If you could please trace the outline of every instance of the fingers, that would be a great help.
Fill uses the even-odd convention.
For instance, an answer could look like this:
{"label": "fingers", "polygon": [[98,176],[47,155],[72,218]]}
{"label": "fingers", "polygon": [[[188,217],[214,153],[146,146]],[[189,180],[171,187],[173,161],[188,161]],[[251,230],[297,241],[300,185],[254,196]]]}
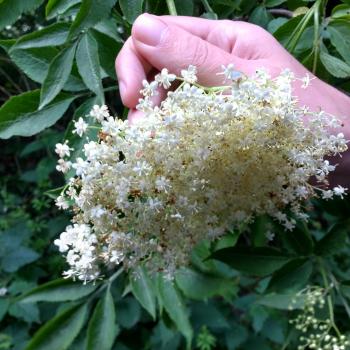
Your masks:
{"label": "fingers", "polygon": [[221,84],[222,82],[222,76],[217,76],[222,64],[226,65],[231,63],[235,64],[238,70],[245,70],[244,60],[235,56],[173,24],[166,22],[158,17],[152,15],[144,14],[135,21],[132,31],[132,38],[136,51],[151,65],[159,70],[165,67],[175,74],[180,75],[181,69],[187,68],[190,65],[195,65],[198,71],[197,75],[200,83],[207,86]]}
{"label": "fingers", "polygon": [[139,92],[142,87],[142,82],[153,68],[135,49],[131,36],[126,42],[116,59],[116,68],[119,84],[119,89],[123,104],[130,108],[134,108],[139,100]]}

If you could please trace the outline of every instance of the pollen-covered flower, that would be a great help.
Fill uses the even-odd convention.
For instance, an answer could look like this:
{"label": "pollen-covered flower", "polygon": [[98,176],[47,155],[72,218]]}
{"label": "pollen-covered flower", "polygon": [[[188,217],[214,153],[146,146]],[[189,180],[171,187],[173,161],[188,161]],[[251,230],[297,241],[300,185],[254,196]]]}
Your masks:
{"label": "pollen-covered flower", "polygon": [[[318,194],[325,198],[344,195],[345,188],[328,189],[327,176],[336,168],[325,158],[347,150],[346,141],[341,133],[329,133],[328,129],[341,126],[324,113],[314,113],[299,107],[292,95],[293,74],[286,70],[273,79],[262,69],[252,78],[233,72],[233,66],[227,66],[224,73],[231,86],[208,88],[189,84],[196,81],[196,67],[190,67],[182,73],[181,84],[175,91],[170,91],[160,106],[153,106],[150,99],[158,85],[167,88],[176,77],[164,69],[156,77],[154,82],[144,83],[143,97],[137,107],[147,115],[133,124],[109,116],[107,108],[95,106],[90,114],[101,123],[100,139],[95,141],[86,139],[82,154],[71,163],[77,173],[61,196],[68,197],[75,214],[72,223],[55,243],[65,255],[70,268],[65,275],[85,280],[96,279],[100,271],[120,263],[129,269],[144,263],[151,271],[164,271],[169,276],[180,266],[188,264],[191,250],[202,239],[216,239],[227,232],[251,221],[257,215],[267,214],[291,231],[296,225],[295,217],[307,219],[300,202]],[[309,184],[310,177],[315,177],[320,186]],[[63,205],[62,198],[57,203]]]}

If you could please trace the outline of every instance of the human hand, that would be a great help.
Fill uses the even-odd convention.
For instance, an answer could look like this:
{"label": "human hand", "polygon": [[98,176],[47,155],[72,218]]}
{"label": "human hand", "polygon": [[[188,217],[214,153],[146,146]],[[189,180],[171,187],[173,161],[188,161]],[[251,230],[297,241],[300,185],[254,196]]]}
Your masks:
{"label": "human hand", "polygon": [[[171,73],[180,74],[181,69],[187,68],[191,64],[197,67],[198,82],[202,85],[209,86],[222,85],[222,75],[216,75],[222,70],[221,66],[233,63],[236,69],[248,75],[252,74],[259,68],[266,68],[272,77],[277,76],[283,69],[287,68],[294,72],[296,78],[304,78],[308,73],[312,80],[310,86],[304,90],[302,81],[296,80],[293,93],[298,99],[300,106],[307,106],[312,110],[316,111],[321,109],[338,117],[344,124],[343,132],[350,140],[350,98],[316,77],[283,48],[273,36],[261,27],[245,22],[226,20],[209,20],[200,18],[163,16],[159,17],[148,14],[143,14],[136,19],[132,29],[132,34],[120,52],[116,60],[116,69],[119,81],[120,92],[123,103],[130,108],[129,117],[131,121],[142,116],[141,112],[134,110],[140,96],[139,93],[144,79],[152,80],[154,75],[158,73],[162,68],[167,68]],[[165,97],[166,91],[161,91],[154,102],[158,103]],[[347,163],[345,174],[348,174],[350,167],[350,157],[344,157]]]}

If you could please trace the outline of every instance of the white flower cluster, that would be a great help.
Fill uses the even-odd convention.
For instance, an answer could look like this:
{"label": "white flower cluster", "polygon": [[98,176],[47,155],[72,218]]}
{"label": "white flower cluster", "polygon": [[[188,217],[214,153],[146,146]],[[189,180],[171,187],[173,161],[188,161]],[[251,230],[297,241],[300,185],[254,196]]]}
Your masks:
{"label": "white flower cluster", "polygon": [[[326,303],[327,294],[330,292],[318,286],[311,287],[308,287],[297,294],[294,303],[299,299],[305,301],[305,305],[302,313],[297,316],[296,318],[288,321],[303,335],[299,336],[300,345],[298,345],[297,350],[315,349],[330,350],[348,350],[350,346],[350,339],[345,335],[341,334],[334,322],[334,317],[331,313],[328,318],[319,318],[319,316],[323,314],[319,311],[323,309]],[[293,310],[293,305],[289,308]],[[333,312],[332,310],[328,310],[328,312]]]}
{"label": "white flower cluster", "polygon": [[[291,231],[296,221],[282,211],[286,208],[297,217],[305,218],[301,208],[302,201],[319,193],[326,198],[344,194],[344,188],[327,189],[327,175],[336,168],[323,157],[339,154],[347,149],[343,134],[330,135],[326,129],[340,127],[336,119],[323,113],[312,113],[298,107],[291,93],[292,73],[286,70],[273,80],[264,70],[260,70],[252,78],[236,72],[231,65],[223,69],[226,86],[206,88],[197,84],[196,68],[191,66],[178,77],[163,69],[153,82],[143,82],[142,96],[137,107],[146,114],[144,118],[132,124],[110,116],[106,106],[95,106],[89,116],[101,124],[98,141],[86,140],[83,157],[71,161],[63,159],[70,156],[71,149],[67,143],[57,145],[56,151],[61,158],[57,169],[64,172],[72,167],[76,173],[57,200],[57,205],[65,210],[71,203],[74,214],[73,223],[55,242],[66,255],[71,268],[66,274],[86,281],[96,278],[102,266],[112,267],[122,262],[126,269],[144,263],[153,271],[164,271],[171,276],[177,267],[187,264],[191,250],[201,239],[214,239],[262,214],[269,214]],[[158,93],[158,87],[169,88],[175,80],[181,81],[176,91],[170,91],[160,106],[153,106],[151,98]],[[84,121],[80,119],[75,123],[77,135],[83,135],[87,128]],[[320,184],[320,189],[308,182],[313,175]],[[308,118],[307,127],[303,121]]]}

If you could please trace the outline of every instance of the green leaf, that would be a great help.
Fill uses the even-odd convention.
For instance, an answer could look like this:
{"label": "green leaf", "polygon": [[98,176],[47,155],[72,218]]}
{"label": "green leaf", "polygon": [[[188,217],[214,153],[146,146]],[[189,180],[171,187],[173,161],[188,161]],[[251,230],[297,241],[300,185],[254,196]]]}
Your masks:
{"label": "green leaf", "polygon": [[24,246],[20,246],[13,250],[8,251],[6,254],[2,256],[0,261],[1,267],[5,272],[14,272],[23,266],[28,264],[36,260],[40,257],[37,252],[29,248]]}
{"label": "green leaf", "polygon": [[200,300],[207,299],[214,296],[223,296],[228,298],[236,294],[237,290],[237,283],[232,279],[223,278],[209,275],[198,272],[192,269],[187,268],[183,268],[176,273],[176,283],[179,288],[187,297],[194,299]]}
{"label": "green leaf", "polygon": [[116,41],[110,37],[93,29],[93,35],[98,44],[98,51],[100,63],[103,69],[111,78],[116,79],[115,66],[115,59],[122,46],[122,44]]}
{"label": "green leaf", "polygon": [[115,4],[117,0],[83,0],[79,11],[71,27],[69,37],[72,38],[76,36],[81,32],[86,30],[92,27],[99,22],[105,18],[109,16],[111,10]]}
{"label": "green leaf", "polygon": [[20,297],[19,300],[21,303],[36,302],[40,301],[51,302],[74,301],[82,298],[92,293],[97,287],[97,285],[90,284],[84,285],[79,282],[75,282],[69,279],[58,279],[41,285],[25,294]]}
{"label": "green leaf", "polygon": [[249,22],[256,24],[266,29],[269,22],[273,17],[272,16],[267,10],[265,6],[257,6],[251,14],[249,18]]}
{"label": "green leaf", "polygon": [[100,67],[100,63],[98,53],[98,46],[96,41],[89,32],[83,35],[78,45],[76,55],[76,59],[79,72],[86,86],[98,96],[100,100],[100,104],[104,103],[103,89],[101,80]]}
{"label": "green leaf", "polygon": [[285,0],[266,0],[265,2],[265,6],[268,7],[274,7],[282,4],[287,1]]}
{"label": "green leaf", "polygon": [[323,64],[329,73],[338,78],[346,78],[350,76],[350,65],[349,65],[338,58],[331,55],[324,51],[320,51],[320,59]]}
{"label": "green leaf", "polygon": [[71,46],[64,49],[54,58],[49,67],[47,75],[43,83],[41,91],[40,100],[40,104],[39,109],[41,109],[53,100],[60,92],[67,81],[72,70],[74,57],[76,48],[76,43]]}
{"label": "green leaf", "polygon": [[46,6],[45,12],[46,14],[47,19],[51,19],[64,13],[70,8],[77,4],[81,2],[81,0],[49,0]]}
{"label": "green leaf", "polygon": [[305,303],[305,296],[301,295],[296,295],[295,293],[285,294],[278,294],[272,293],[263,296],[256,301],[256,303],[262,305],[277,309],[284,310],[297,309],[301,309],[304,307]]}
{"label": "green leaf", "polygon": [[[51,62],[58,53],[58,49],[51,47],[47,47],[45,48],[38,48],[13,50],[10,52],[10,56],[14,63],[31,79],[39,83],[43,83],[47,74],[49,66]],[[62,90],[71,91],[76,91],[87,90],[85,85],[77,73],[73,69],[72,73],[69,77]]]}
{"label": "green leaf", "polygon": [[58,96],[55,100],[40,111],[37,110],[39,104],[40,94],[40,90],[35,90],[10,98],[0,109],[0,138],[7,139],[14,135],[23,136],[31,136],[54,124],[58,119],[62,117],[65,112],[68,108],[70,104],[75,98],[63,93]]}
{"label": "green leaf", "polygon": [[337,50],[347,63],[350,64],[350,22],[347,20],[335,20],[330,22],[330,24],[326,27],[330,35],[330,40],[332,44]]}
{"label": "green leaf", "polygon": [[0,321],[2,321],[7,312],[10,305],[10,300],[8,298],[2,297],[0,300]]}
{"label": "green leaf", "polygon": [[88,326],[87,337],[87,350],[93,350],[97,349],[102,350],[109,350],[111,349],[118,331],[115,322],[115,309],[113,300],[109,288],[108,288],[103,298],[98,302]]}
{"label": "green leaf", "polygon": [[306,259],[294,259],[278,270],[274,273],[269,283],[268,288],[269,291],[283,292],[288,291],[294,290],[298,290],[302,287],[307,283],[312,272],[313,267],[311,261]]}
{"label": "green leaf", "polygon": [[87,304],[81,305],[77,305],[72,307],[58,315],[43,325],[35,334],[25,349],[26,350],[66,350],[68,348],[80,331],[84,323],[87,311]]}
{"label": "green leaf", "polygon": [[183,16],[193,16],[194,6],[193,0],[185,0],[187,1],[179,0],[175,0],[175,5],[177,12],[178,15]]}
{"label": "green leaf", "polygon": [[58,22],[39,30],[23,36],[18,39],[16,43],[11,50],[20,49],[55,46],[63,45],[67,38],[69,32],[70,24],[63,22]]}
{"label": "green leaf", "polygon": [[39,309],[36,304],[29,304],[13,303],[10,307],[8,311],[8,313],[12,316],[22,320],[25,322],[30,323],[35,322],[40,324],[40,320]]}
{"label": "green leaf", "polygon": [[300,255],[308,255],[312,253],[314,248],[314,244],[310,233],[307,226],[304,222],[298,222],[296,227],[292,232],[287,232],[284,230],[280,232],[280,236],[285,245],[296,253]]}
{"label": "green leaf", "polygon": [[229,265],[235,269],[250,274],[260,276],[265,276],[270,274],[277,270],[287,263],[290,259],[290,257],[284,255],[280,252],[272,248],[260,248],[260,247],[251,249],[244,247],[234,247],[232,248],[226,248],[216,251],[212,254],[211,258],[219,260]]}
{"label": "green leaf", "polygon": [[119,4],[123,13],[123,14],[129,23],[133,23],[138,16],[142,13],[143,0],[119,0]]}
{"label": "green leaf", "polygon": [[331,18],[337,18],[350,19],[350,5],[345,4],[341,4],[336,6],[332,9]]}
{"label": "green leaf", "polygon": [[141,267],[135,270],[135,275],[130,275],[130,283],[132,292],[135,297],[140,303],[149,313],[155,320],[156,316],[156,298],[155,289],[153,284],[145,269]]}
{"label": "green leaf", "polygon": [[124,41],[121,37],[118,32],[118,24],[117,22],[114,18],[110,17],[112,18],[107,18],[99,22],[95,25],[93,29],[98,32],[102,33],[118,42],[123,43]]}
{"label": "green leaf", "polygon": [[159,291],[162,303],[170,318],[176,325],[178,329],[185,337],[187,341],[189,348],[192,341],[193,333],[189,320],[187,311],[182,298],[180,294],[177,290],[173,282],[165,279],[161,274],[159,280]]}
{"label": "green leaf", "polygon": [[140,305],[135,298],[131,297],[125,297],[118,301],[118,302],[116,306],[116,310],[118,311],[116,315],[117,323],[121,325],[123,327],[129,329],[135,326],[140,319],[141,315],[141,309]]}
{"label": "green leaf", "polygon": [[317,243],[315,247],[315,251],[316,255],[323,256],[333,255],[339,253],[346,245],[348,234],[348,228],[344,225],[340,223],[333,226],[327,234],[319,241]]}
{"label": "green leaf", "polygon": [[20,16],[22,14],[35,9],[42,4],[44,0],[2,0],[0,3],[0,29],[3,29],[5,26],[13,24]]}

